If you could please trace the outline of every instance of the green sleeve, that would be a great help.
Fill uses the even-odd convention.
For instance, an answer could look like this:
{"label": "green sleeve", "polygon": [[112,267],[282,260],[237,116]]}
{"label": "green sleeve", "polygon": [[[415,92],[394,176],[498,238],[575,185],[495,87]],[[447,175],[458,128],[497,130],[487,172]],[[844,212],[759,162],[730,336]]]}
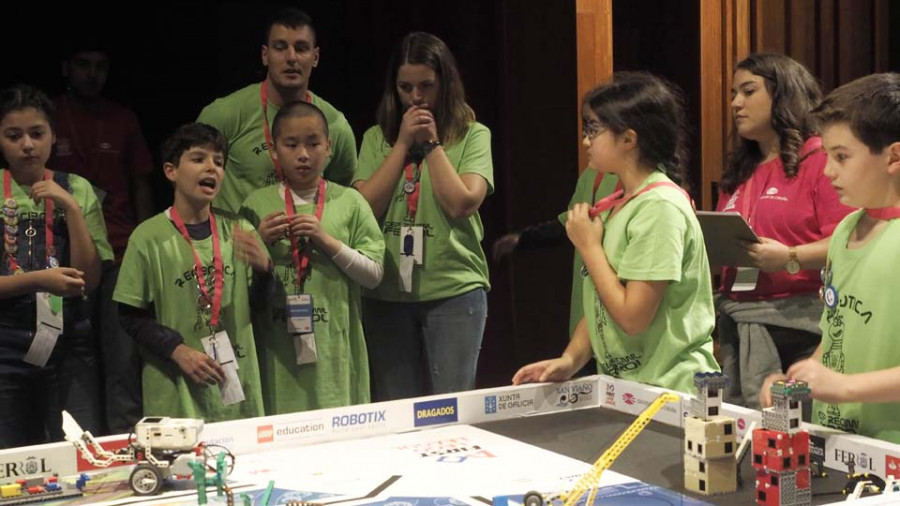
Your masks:
{"label": "green sleeve", "polygon": [[386,157],[384,137],[380,128],[376,125],[367,130],[364,135],[359,154],[358,162],[354,178],[354,182],[360,180],[364,181],[369,179],[375,172]]}
{"label": "green sleeve", "polygon": [[[246,219],[238,218],[237,224],[241,230],[251,233],[258,243],[271,262],[271,256],[268,249],[262,240],[253,224]],[[247,273],[248,285],[252,284],[252,280],[254,271],[248,264],[246,269]]]}
{"label": "green sleeve", "polygon": [[254,198],[252,193],[243,203],[239,211],[239,217],[245,220],[255,227],[258,227],[261,221],[260,217],[254,208]]}
{"label": "green sleeve", "polygon": [[575,204],[591,202],[592,198],[590,192],[593,188],[593,182],[596,177],[597,172],[591,169],[587,169],[582,172],[577,181],[576,187],[570,200],[566,211],[561,212],[558,216],[559,220],[564,226],[567,220],[567,211],[572,209]]}
{"label": "green sleeve", "polygon": [[358,251],[379,264],[383,264],[385,247],[384,238],[381,230],[367,201],[358,192],[352,192],[355,203],[356,211],[354,215],[354,222],[350,237],[351,242],[348,246]]}
{"label": "green sleeve", "polygon": [[113,297],[116,302],[124,303],[137,308],[147,308],[150,303],[154,302],[153,291],[150,285],[152,269],[147,257],[147,253],[144,249],[143,242],[139,236],[139,229],[137,229],[130,239],[121,264]]}
{"label": "green sleeve", "polygon": [[350,124],[342,114],[337,122],[329,126],[331,140],[332,157],[325,171],[325,178],[344,186],[350,185],[356,171],[357,161],[356,140]]}
{"label": "green sleeve", "polygon": [[77,199],[82,211],[89,232],[101,261],[110,261],[114,259],[113,251],[108,241],[107,232],[103,215],[102,209],[89,182],[81,177],[70,175],[69,178],[74,197],[77,192],[78,196]]}
{"label": "green sleeve", "polygon": [[492,194],[494,189],[493,178],[493,169],[491,149],[491,135],[489,129],[479,123],[471,123],[469,131],[465,139],[466,144],[457,169],[458,174],[474,173],[482,176],[486,181],[488,185],[488,194]]}
{"label": "green sleeve", "polygon": [[627,245],[616,273],[620,279],[636,281],[670,281],[677,282],[681,280],[683,260],[685,249],[685,237],[688,225],[685,217],[675,204],[659,199],[655,199],[641,203],[640,210],[635,210],[627,225]]}
{"label": "green sleeve", "polygon": [[197,119],[197,123],[203,123],[212,126],[221,132],[225,137],[229,141],[234,138],[236,131],[235,127],[238,115],[228,109],[225,105],[222,99],[217,99],[203,109]]}

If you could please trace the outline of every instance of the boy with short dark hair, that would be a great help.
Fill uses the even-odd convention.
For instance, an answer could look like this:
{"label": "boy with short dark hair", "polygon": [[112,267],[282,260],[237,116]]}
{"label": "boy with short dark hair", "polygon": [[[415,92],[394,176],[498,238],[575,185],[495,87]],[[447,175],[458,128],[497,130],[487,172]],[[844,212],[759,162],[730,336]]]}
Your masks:
{"label": "boy with short dark hair", "polygon": [[[787,377],[808,382],[814,399],[812,422],[900,444],[900,351],[896,338],[900,324],[894,298],[900,279],[896,266],[896,255],[900,248],[900,160],[900,73],[871,74],[832,91],[813,112],[821,124],[823,143],[829,157],[825,172],[840,197],[841,204],[862,208],[848,215],[835,230],[829,246],[827,264],[823,271],[823,299],[826,307],[820,323],[823,333],[822,342],[813,357],[796,363],[787,370]],[[762,390],[766,395],[771,381],[779,377],[772,375]],[[765,394],[761,402],[767,406],[771,401]]]}
{"label": "boy with short dark hair", "polygon": [[271,262],[253,227],[245,221],[221,216],[211,212],[210,204],[218,193],[224,177],[225,140],[221,133],[208,125],[194,123],[180,126],[163,146],[164,174],[174,185],[174,203],[169,209],[142,223],[131,236],[122,264],[114,298],[119,303],[123,327],[143,348],[145,359],[143,374],[144,409],[145,415],[200,418],[208,422],[259,416],[263,413],[256,348],[250,320],[250,300],[266,304],[267,291],[271,286]]}
{"label": "boy with short dark hair", "polygon": [[315,105],[298,101],[287,104],[278,112],[273,122],[274,145],[273,154],[285,178],[281,184],[256,190],[244,202],[241,212],[258,230],[273,257],[278,283],[271,303],[254,315],[266,414],[277,414],[370,402],[368,355],[362,327],[360,285],[371,289],[380,283],[383,273],[384,242],[381,230],[367,202],[354,190],[323,179],[322,174],[332,146],[326,117]]}

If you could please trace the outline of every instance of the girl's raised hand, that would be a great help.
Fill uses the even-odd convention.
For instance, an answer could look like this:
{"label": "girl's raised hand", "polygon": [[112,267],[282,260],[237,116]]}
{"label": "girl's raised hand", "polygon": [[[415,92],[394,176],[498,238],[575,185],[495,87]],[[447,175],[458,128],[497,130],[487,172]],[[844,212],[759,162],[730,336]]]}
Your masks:
{"label": "girl's raised hand", "polygon": [[601,219],[598,217],[591,219],[589,215],[590,206],[585,203],[578,203],[567,213],[566,230],[567,234],[570,240],[579,251],[587,250],[593,247],[602,247],[602,243],[604,228]]}

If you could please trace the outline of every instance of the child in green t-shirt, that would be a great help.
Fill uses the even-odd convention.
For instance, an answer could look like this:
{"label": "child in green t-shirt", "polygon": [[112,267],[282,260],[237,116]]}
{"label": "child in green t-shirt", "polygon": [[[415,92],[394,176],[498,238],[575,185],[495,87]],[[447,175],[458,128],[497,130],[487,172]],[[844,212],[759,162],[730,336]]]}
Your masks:
{"label": "child in green t-shirt", "polygon": [[325,116],[316,106],[305,102],[292,102],[280,109],[273,121],[273,159],[284,180],[281,184],[256,190],[244,202],[241,212],[258,230],[273,257],[278,284],[272,302],[254,315],[266,414],[276,414],[364,403],[370,401],[368,357],[360,313],[360,287],[373,288],[380,283],[383,272],[384,239],[368,204],[357,191],[323,179],[322,174],[330,153],[329,129]]}
{"label": "child in green t-shirt", "polygon": [[121,267],[113,300],[119,302],[123,328],[141,345],[144,352],[143,387],[144,412],[148,415],[198,418],[215,421],[263,415],[263,410],[255,343],[250,320],[250,301],[265,305],[272,282],[272,265],[267,253],[251,225],[242,220],[212,213],[209,205],[218,193],[224,176],[225,138],[209,125],[194,123],[181,126],[163,145],[164,173],[174,185],[174,203],[167,211],[145,221],[132,233]]}
{"label": "child in green t-shirt", "polygon": [[582,271],[584,313],[565,352],[558,358],[523,366],[512,379],[515,384],[536,381],[556,381],[568,379],[590,359],[593,350],[600,373],[686,392],[691,392],[694,373],[720,369],[713,357],[711,334],[714,323],[710,272],[702,235],[688,194],[669,178],[682,181],[686,148],[683,107],[678,92],[660,79],[645,73],[617,73],[611,82],[594,89],[584,98],[584,145],[589,152],[591,169],[616,174],[623,188],[592,206],[579,202],[567,213],[566,232],[586,265]]}
{"label": "child in green t-shirt", "polygon": [[0,92],[0,157],[6,164],[0,171],[3,248],[0,258],[0,429],[0,448],[39,444],[62,439],[60,410],[69,409],[79,424],[96,434],[102,431],[96,361],[85,295],[97,287],[101,272],[101,260],[112,260],[101,209],[90,183],[79,176],[51,170],[47,166],[54,141],[54,105],[43,92],[27,85],[17,85]]}
{"label": "child in green t-shirt", "polygon": [[771,405],[769,387],[773,381],[785,377],[808,382],[814,399],[812,422],[855,433],[900,443],[900,350],[896,340],[900,322],[894,299],[900,280],[897,269],[896,255],[900,248],[900,191],[900,74],[886,73],[867,76],[840,87],[829,94],[813,112],[822,127],[823,145],[829,157],[825,170],[843,205],[862,208],[843,219],[832,236],[824,269],[822,297],[826,307],[819,323],[824,336],[813,357],[793,364],[784,375],[772,375],[765,381],[760,401],[763,406]]}

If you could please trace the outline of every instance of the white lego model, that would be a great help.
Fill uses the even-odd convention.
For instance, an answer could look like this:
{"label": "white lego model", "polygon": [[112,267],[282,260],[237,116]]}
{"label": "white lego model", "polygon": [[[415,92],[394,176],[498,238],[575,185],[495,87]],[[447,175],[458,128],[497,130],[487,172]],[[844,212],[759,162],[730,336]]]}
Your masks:
{"label": "white lego model", "polygon": [[128,482],[136,495],[150,495],[159,492],[164,481],[172,477],[190,477],[193,472],[190,463],[195,462],[205,465],[208,455],[199,438],[203,428],[203,421],[196,419],[176,419],[165,417],[145,417],[135,425],[134,438],[129,445],[114,452],[107,451],[99,444],[91,433],[82,429],[69,413],[62,411],[65,438],[78,449],[85,460],[98,467],[106,467],[117,462],[136,463]]}

